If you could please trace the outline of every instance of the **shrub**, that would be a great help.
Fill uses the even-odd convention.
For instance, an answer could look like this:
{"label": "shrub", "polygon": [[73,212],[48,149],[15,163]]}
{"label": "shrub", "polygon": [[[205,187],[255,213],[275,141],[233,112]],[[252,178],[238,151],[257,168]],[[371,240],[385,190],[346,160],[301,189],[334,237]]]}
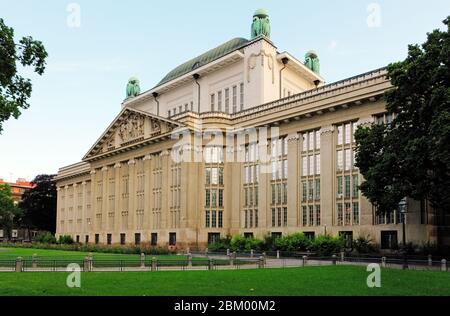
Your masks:
{"label": "shrub", "polygon": [[328,256],[339,253],[344,248],[345,244],[345,240],[340,237],[334,237],[327,235],[321,235],[312,241],[310,249],[315,252],[319,255],[324,256]]}
{"label": "shrub", "polygon": [[304,251],[308,250],[311,246],[312,243],[310,239],[309,239],[302,233],[297,233],[293,234],[278,238],[274,240],[274,242],[276,250],[287,251],[291,252],[296,251]]}
{"label": "shrub", "polygon": [[57,242],[57,241],[54,235],[49,232],[45,232],[47,233],[37,235],[34,239],[35,242],[46,244],[56,244]]}
{"label": "shrub", "polygon": [[364,254],[373,253],[377,251],[372,239],[369,236],[365,237],[360,236],[360,237],[353,241],[353,247],[356,252],[360,254]]}
{"label": "shrub", "polygon": [[64,245],[70,245],[74,244],[74,242],[73,238],[69,235],[61,235],[63,236],[59,236],[59,238],[58,243]]}
{"label": "shrub", "polygon": [[233,251],[249,251],[253,249],[254,250],[261,250],[263,247],[264,242],[253,237],[247,237],[247,238],[240,235],[236,235],[234,236],[233,236],[230,242],[230,249]]}
{"label": "shrub", "polygon": [[208,245],[208,249],[211,251],[225,251],[230,248],[231,237],[227,236],[226,238],[222,238],[218,241],[215,242]]}

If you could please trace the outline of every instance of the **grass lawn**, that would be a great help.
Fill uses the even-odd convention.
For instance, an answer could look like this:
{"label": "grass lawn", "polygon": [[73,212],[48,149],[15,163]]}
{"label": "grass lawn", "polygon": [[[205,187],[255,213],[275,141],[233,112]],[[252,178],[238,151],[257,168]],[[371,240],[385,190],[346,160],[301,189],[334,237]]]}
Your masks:
{"label": "grass lawn", "polygon": [[369,274],[364,267],[350,266],[326,266],[322,267],[314,267],[283,269],[236,270],[159,272],[153,272],[81,273],[81,288],[74,289],[66,287],[66,278],[69,273],[0,273],[0,295],[62,295],[67,296],[74,295],[95,296],[99,295],[128,296],[158,295],[167,296],[206,296],[250,296],[254,295],[271,296],[285,295],[290,296],[325,295],[344,295],[348,296],[369,295],[412,295],[416,296],[431,295],[450,295],[450,273],[442,272],[382,269],[381,278],[381,288],[367,288],[366,279]]}

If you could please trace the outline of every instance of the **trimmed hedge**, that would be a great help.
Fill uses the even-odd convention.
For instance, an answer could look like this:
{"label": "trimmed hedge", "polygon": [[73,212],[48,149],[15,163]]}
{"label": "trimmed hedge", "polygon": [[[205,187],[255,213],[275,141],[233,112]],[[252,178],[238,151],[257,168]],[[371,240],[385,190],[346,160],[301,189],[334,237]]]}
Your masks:
{"label": "trimmed hedge", "polygon": [[167,255],[174,254],[177,252],[168,249],[162,248],[156,248],[152,246],[148,243],[143,243],[139,246],[129,245],[100,245],[90,244],[84,245],[76,243],[70,244],[65,244],[43,243],[35,242],[33,243],[22,244],[18,243],[8,243],[0,244],[1,247],[28,248],[51,250],[74,251],[87,252],[100,253],[123,254],[139,254],[143,253],[147,255]]}

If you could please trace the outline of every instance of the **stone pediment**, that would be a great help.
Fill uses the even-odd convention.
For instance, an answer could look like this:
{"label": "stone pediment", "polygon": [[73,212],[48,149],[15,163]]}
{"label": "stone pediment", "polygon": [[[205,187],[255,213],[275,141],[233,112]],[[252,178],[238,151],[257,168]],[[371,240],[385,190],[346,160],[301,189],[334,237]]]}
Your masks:
{"label": "stone pediment", "polygon": [[174,129],[183,125],[181,123],[157,116],[147,112],[125,107],[121,112],[92,147],[82,160],[89,160],[90,158],[114,151],[143,141],[152,139],[171,132]]}

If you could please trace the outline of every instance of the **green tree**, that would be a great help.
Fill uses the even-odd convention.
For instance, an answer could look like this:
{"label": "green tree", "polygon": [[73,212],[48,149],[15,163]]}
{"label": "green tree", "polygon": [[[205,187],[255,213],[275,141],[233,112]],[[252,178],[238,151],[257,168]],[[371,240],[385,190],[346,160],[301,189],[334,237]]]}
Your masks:
{"label": "green tree", "polygon": [[21,113],[21,109],[27,109],[29,106],[28,100],[31,96],[32,86],[30,79],[25,78],[18,74],[18,63],[23,66],[30,66],[34,67],[34,71],[41,76],[44,72],[46,63],[45,60],[48,55],[42,43],[33,39],[32,37],[24,37],[17,43],[14,42],[14,29],[5,25],[4,20],[0,18],[0,134],[2,131],[2,123],[7,120],[12,116],[17,119]]}
{"label": "green tree", "polygon": [[13,200],[12,192],[11,187],[7,184],[2,184],[0,187],[0,228],[5,231],[5,235],[8,239],[10,237],[13,226],[20,219],[21,215],[21,211],[15,204]]}
{"label": "green tree", "polygon": [[38,175],[32,182],[35,186],[35,187],[25,192],[22,197],[22,201],[20,204],[20,208],[24,211],[23,220],[25,225],[30,228],[34,228],[55,233],[56,229],[56,213],[57,197],[56,184],[54,180],[54,175]]}
{"label": "green tree", "polygon": [[359,128],[355,136],[357,144],[357,164],[366,181],[361,185],[361,191],[383,214],[395,210],[403,197],[411,197],[421,202],[422,208],[428,200],[434,209],[442,215],[450,210],[450,139],[450,16],[443,22],[447,29],[428,32],[427,41],[421,45],[409,45],[407,58],[403,61],[388,65],[388,76],[393,86],[386,94],[386,111],[396,114],[392,124],[383,124]]}

